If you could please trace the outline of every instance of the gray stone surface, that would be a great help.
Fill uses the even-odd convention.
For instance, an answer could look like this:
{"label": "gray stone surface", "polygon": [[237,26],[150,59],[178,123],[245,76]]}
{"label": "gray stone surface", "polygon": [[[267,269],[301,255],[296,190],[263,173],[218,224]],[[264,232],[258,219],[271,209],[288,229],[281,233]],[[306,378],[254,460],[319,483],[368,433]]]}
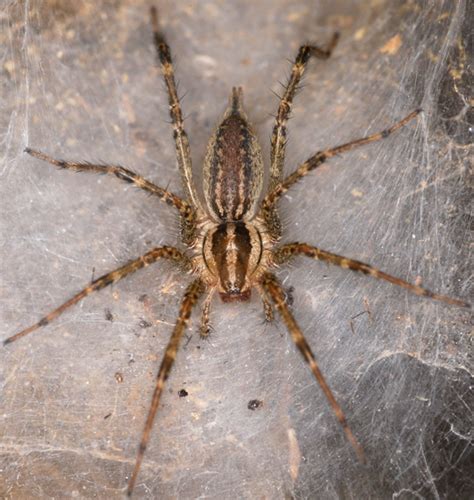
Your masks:
{"label": "gray stone surface", "polygon": [[[437,304],[348,271],[301,259],[278,275],[293,288],[293,309],[369,460],[368,467],[360,466],[321,392],[279,321],[266,326],[257,296],[248,304],[225,305],[216,300],[212,312],[213,334],[207,343],[198,339],[198,313],[168,383],[136,490],[137,498],[283,498],[352,499],[473,498],[471,461],[472,377],[469,311]],[[426,287],[467,300],[471,291],[469,170],[473,138],[472,81],[469,1],[349,1],[241,1],[159,2],[162,23],[175,57],[197,183],[208,137],[225,107],[232,85],[244,86],[246,109],[259,135],[268,165],[271,128],[281,81],[285,81],[298,46],[306,40],[324,45],[335,28],[341,32],[341,41],[329,62],[312,61],[294,107],[286,165],[288,173],[315,151],[382,129],[420,105],[426,110],[419,120],[385,141],[331,161],[284,198],[285,241],[298,240],[368,262],[405,279],[422,279]],[[178,243],[177,221],[168,207],[111,178],[61,172],[22,153],[26,144],[59,158],[120,163],[180,193],[165,92],[155,60],[146,1],[3,1],[0,10],[0,331],[3,339],[32,323],[100,275],[157,245]],[[0,497],[5,498],[121,498],[133,465],[157,370],[187,279],[160,263],[82,302],[46,328],[0,351]],[[264,403],[253,412],[246,405],[256,398]]]}

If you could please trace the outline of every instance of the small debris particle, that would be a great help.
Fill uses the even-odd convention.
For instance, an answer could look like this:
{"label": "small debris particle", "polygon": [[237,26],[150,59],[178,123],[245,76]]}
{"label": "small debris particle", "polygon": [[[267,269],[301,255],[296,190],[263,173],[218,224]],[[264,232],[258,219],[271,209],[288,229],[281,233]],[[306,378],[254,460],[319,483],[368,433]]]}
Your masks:
{"label": "small debris particle", "polygon": [[393,55],[397,53],[402,44],[402,40],[400,35],[398,34],[394,36],[379,49],[381,53],[390,54],[388,55]]}
{"label": "small debris particle", "polygon": [[117,382],[118,383],[122,383],[124,379],[123,380],[123,376],[120,372],[116,372],[115,374],[115,378]]}
{"label": "small debris particle", "polygon": [[127,120],[129,125],[135,124],[136,122],[136,116],[133,107],[127,94],[124,94],[122,98],[122,107],[124,110],[126,114]]}
{"label": "small debris particle", "polygon": [[434,63],[438,63],[440,60],[440,58],[438,54],[436,54],[431,50],[427,50],[426,55],[429,60]]}
{"label": "small debris particle", "polygon": [[293,481],[297,480],[299,473],[299,468],[302,458],[295,430],[292,428],[288,429],[289,451],[289,465],[290,475]]}
{"label": "small debris particle", "polygon": [[367,31],[365,27],[357,30],[354,35],[354,39],[357,41],[358,41],[362,40],[365,36],[366,32]]}
{"label": "small debris particle", "polygon": [[147,321],[143,319],[139,322],[140,329],[141,328],[145,329],[152,326],[152,323]]}
{"label": "small debris particle", "polygon": [[450,74],[453,79],[457,81],[461,80],[462,76],[463,76],[463,72],[458,69],[453,68],[450,70]]}
{"label": "small debris particle", "polygon": [[327,19],[327,25],[337,29],[344,29],[351,28],[353,25],[354,21],[354,17],[349,15],[332,15],[334,16],[329,16]]}
{"label": "small debris particle", "polygon": [[142,295],[137,299],[141,302],[145,302],[147,300],[148,296],[147,294],[144,294]]}
{"label": "small debris particle", "polygon": [[354,320],[359,317],[365,314],[367,314],[369,321],[372,322],[373,320],[372,313],[370,309],[368,299],[364,297],[364,310],[353,316],[352,317],[350,321],[350,327],[353,334],[355,334]]}
{"label": "small debris particle", "polygon": [[440,14],[436,20],[436,22],[440,22],[451,17],[451,14],[448,12],[444,12]]}
{"label": "small debris particle", "polygon": [[293,294],[295,290],[293,286],[290,286],[285,289],[285,302],[290,306],[292,306],[294,302],[294,298]]}
{"label": "small debris particle", "polygon": [[354,188],[355,189],[352,189],[351,193],[353,197],[360,198],[363,196],[363,192],[358,189]]}
{"label": "small debris particle", "polygon": [[111,417],[112,413],[108,413],[108,414],[104,416],[104,420],[109,419],[107,418]]}
{"label": "small debris particle", "polygon": [[106,308],[105,311],[105,319],[108,321],[112,322],[114,319],[114,317],[112,313],[109,309]]}
{"label": "small debris particle", "polygon": [[12,76],[15,70],[15,64],[13,60],[7,60],[4,64],[3,66],[5,70],[9,73],[10,76]]}
{"label": "small debris particle", "polygon": [[218,65],[217,60],[207,55],[203,54],[199,54],[195,56],[195,61],[200,65],[206,66],[209,68],[216,68]]}
{"label": "small debris particle", "polygon": [[247,407],[248,409],[253,411],[263,406],[263,401],[255,399],[249,401]]}
{"label": "small debris particle", "polygon": [[184,389],[182,389],[178,391],[178,395],[180,398],[184,398],[184,397],[188,396],[188,392]]}
{"label": "small debris particle", "polygon": [[303,11],[298,11],[300,12],[293,12],[288,15],[287,15],[286,19],[290,22],[295,22],[297,21],[306,15],[307,13]]}

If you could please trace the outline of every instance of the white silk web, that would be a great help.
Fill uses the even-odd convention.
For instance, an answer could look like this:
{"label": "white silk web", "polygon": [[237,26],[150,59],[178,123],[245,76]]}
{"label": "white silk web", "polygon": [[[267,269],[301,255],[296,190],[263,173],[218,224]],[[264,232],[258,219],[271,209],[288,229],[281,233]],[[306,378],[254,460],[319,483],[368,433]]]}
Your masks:
{"label": "white silk web", "polygon": [[[280,322],[264,326],[260,301],[227,306],[216,300],[212,312],[213,334],[208,343],[198,340],[198,310],[168,382],[136,488],[142,498],[466,498],[474,494],[468,460],[472,459],[472,360],[469,342],[469,311],[437,304],[352,272],[301,259],[278,274],[292,288],[293,310],[354,432],[366,450],[369,466],[361,467],[317,385]],[[323,45],[337,28],[342,38],[330,60],[310,62],[289,126],[287,173],[316,150],[383,129],[420,105],[425,109],[421,118],[387,140],[333,160],[305,180],[281,202],[287,241],[297,240],[367,262],[404,279],[419,280],[432,290],[469,300],[472,266],[469,252],[472,199],[468,181],[473,139],[472,78],[469,69],[472,3],[465,1],[301,1],[165,2],[158,5],[175,60],[191,143],[197,184],[208,137],[223,112],[232,85],[244,86],[246,110],[260,137],[268,165],[269,137],[277,104],[269,89],[278,92],[300,43],[308,40]],[[178,243],[175,219],[169,208],[114,179],[61,172],[22,153],[26,145],[59,158],[119,163],[176,192],[180,190],[166,100],[152,44],[147,1],[4,0],[0,6],[0,298],[2,339],[33,323],[98,276],[157,245]],[[82,498],[120,498],[133,465],[157,370],[187,279],[160,263],[78,304],[47,327],[1,350],[0,496],[7,498],[75,496]],[[264,403],[252,412],[247,405],[252,399]]]}

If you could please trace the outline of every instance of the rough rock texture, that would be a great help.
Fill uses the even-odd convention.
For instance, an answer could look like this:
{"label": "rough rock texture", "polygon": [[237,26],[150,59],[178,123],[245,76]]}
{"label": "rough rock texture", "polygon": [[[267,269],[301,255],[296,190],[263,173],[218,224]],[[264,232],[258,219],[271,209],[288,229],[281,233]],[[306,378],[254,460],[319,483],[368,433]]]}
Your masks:
{"label": "rough rock texture", "polygon": [[[369,464],[361,467],[317,385],[279,322],[265,326],[260,302],[226,305],[216,300],[212,313],[214,332],[208,343],[198,340],[198,313],[168,383],[136,490],[138,498],[319,498],[472,498],[472,371],[469,311],[439,305],[362,276],[302,259],[279,274],[292,291],[293,308],[354,431],[366,450]],[[198,184],[206,143],[226,104],[232,85],[244,86],[246,110],[260,137],[267,165],[270,133],[277,102],[271,91],[280,92],[297,49],[304,40],[324,44],[337,28],[342,40],[329,61],[312,61],[294,107],[286,165],[288,173],[316,150],[382,129],[421,104],[423,117],[386,141],[333,160],[288,194],[282,202],[286,241],[299,240],[373,264],[402,278],[416,280],[439,292],[469,300],[471,199],[469,172],[473,141],[472,72],[468,64],[473,49],[468,0],[262,1],[159,2],[162,24],[175,57]],[[6,1],[0,7],[0,330],[3,339],[34,322],[96,277],[160,244],[177,244],[179,234],[170,208],[113,179],[63,172],[21,153],[27,144],[59,158],[120,163],[180,193],[165,95],[152,44],[147,1]],[[133,464],[156,373],[187,279],[161,263],[85,300],[44,329],[0,351],[0,498],[121,498]],[[263,403],[253,412],[247,408],[253,399]]]}

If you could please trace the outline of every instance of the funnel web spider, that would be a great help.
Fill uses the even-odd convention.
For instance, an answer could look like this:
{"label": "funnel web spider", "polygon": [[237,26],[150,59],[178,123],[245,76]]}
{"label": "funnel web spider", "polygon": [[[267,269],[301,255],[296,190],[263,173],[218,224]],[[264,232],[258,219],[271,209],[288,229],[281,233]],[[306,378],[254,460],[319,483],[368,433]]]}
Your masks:
{"label": "funnel web spider", "polygon": [[338,34],[334,34],[325,50],[308,44],[300,47],[284,92],[281,96],[271,139],[271,159],[269,184],[260,202],[263,186],[263,160],[259,144],[243,109],[243,93],[241,88],[233,88],[228,109],[209,141],[203,167],[205,203],[198,198],[193,182],[190,149],[176,87],[170,50],[159,28],[156,8],[151,8],[154,41],[167,89],[178,165],[184,191],[183,198],[150,182],[139,175],[121,166],[103,165],[54,159],[46,154],[28,147],[24,150],[32,156],[60,168],[74,171],[110,174],[162,200],[177,211],[180,217],[183,249],[168,246],[158,247],[91,282],[88,286],[33,325],[6,339],[3,344],[9,344],[48,324],[70,307],[92,293],[100,290],[161,259],[171,260],[192,277],[181,303],[177,320],[157,374],[154,391],[142,434],[134,467],[128,483],[127,494],[132,495],[148,443],[164,386],[174,362],[191,313],[199,301],[203,299],[200,329],[201,336],[208,336],[211,299],[217,291],[223,302],[248,301],[253,288],[261,296],[266,320],[271,321],[274,308],[278,311],[292,338],[320,386],[344,432],[360,460],[364,461],[364,451],[349,426],[343,411],[325,380],[311,349],[287,304],[284,289],[273,271],[298,256],[319,260],[390,282],[418,295],[458,306],[469,307],[466,302],[435,293],[387,274],[367,264],[326,251],[306,243],[295,242],[280,244],[282,230],[277,205],[282,196],[305,176],[333,157],[386,138],[415,118],[422,111],[418,108],[393,125],[377,133],[334,147],[317,152],[300,165],[288,177],[283,177],[287,134],[286,125],[298,86],[310,58],[328,59],[337,44]]}

